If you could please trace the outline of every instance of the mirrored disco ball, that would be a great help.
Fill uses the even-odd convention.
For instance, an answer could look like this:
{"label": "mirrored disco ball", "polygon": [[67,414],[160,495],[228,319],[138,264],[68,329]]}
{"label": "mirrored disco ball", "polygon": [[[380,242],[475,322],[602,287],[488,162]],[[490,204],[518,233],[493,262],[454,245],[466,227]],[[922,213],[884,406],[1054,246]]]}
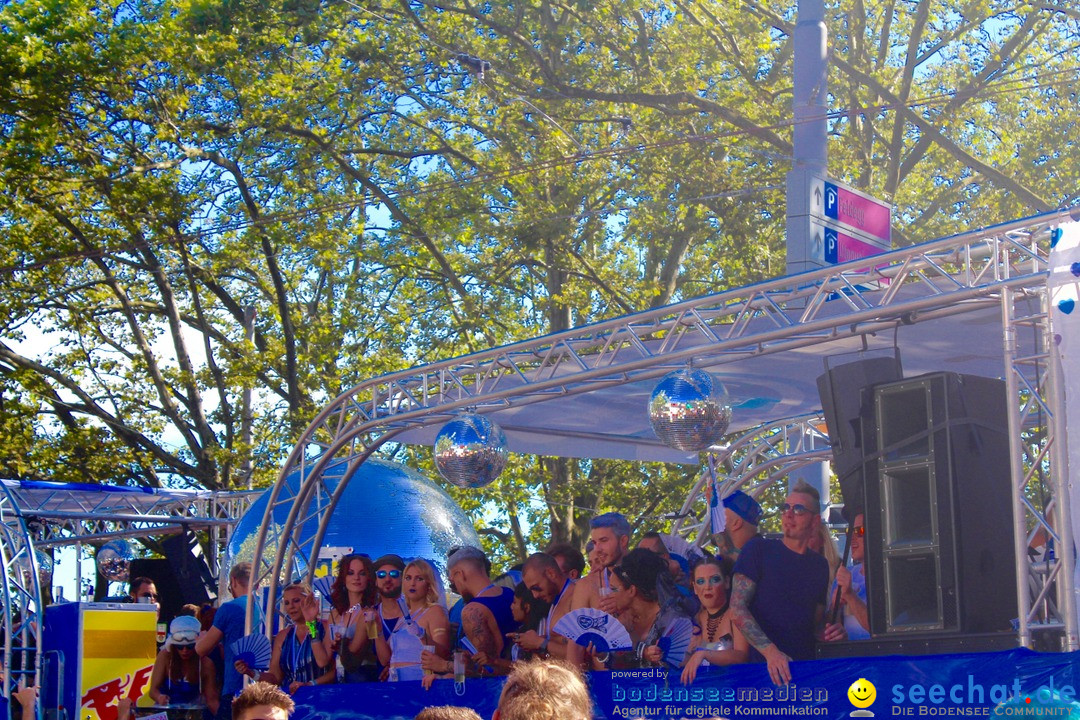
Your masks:
{"label": "mirrored disco ball", "polygon": [[704,451],[724,436],[730,424],[732,411],[726,389],[706,372],[693,368],[685,368],[670,373],[662,378],[653,392],[648,406],[650,422],[657,437],[668,446],[685,451]]}
{"label": "mirrored disco ball", "polygon": [[[392,552],[406,558],[421,557],[432,560],[445,579],[446,552],[455,545],[481,546],[471,521],[451,497],[435,482],[409,467],[377,458],[369,458],[358,468],[343,491],[328,522],[320,554],[366,553],[373,559]],[[236,525],[228,544],[223,572],[237,561],[253,561],[257,535],[271,492],[268,488],[250,507]],[[291,506],[289,500],[297,495],[300,485],[300,473],[296,471],[286,477],[281,503],[273,511],[273,524],[263,559],[268,562],[273,559],[273,552],[282,541],[281,537]],[[328,464],[322,478],[331,492],[338,486],[351,458],[343,457]],[[303,576],[308,568],[304,560],[298,554],[295,567],[282,570],[284,581]],[[317,518],[307,518],[300,529],[301,538],[312,538],[318,527]]]}
{"label": "mirrored disco ball", "polygon": [[130,564],[134,558],[134,554],[128,542],[123,539],[115,539],[104,544],[97,552],[95,557],[97,570],[100,575],[107,580],[115,582],[129,582]]}
{"label": "mirrored disco ball", "polygon": [[506,438],[502,430],[496,423],[481,415],[470,413],[451,420],[442,428],[435,441],[434,452],[437,469],[445,479],[460,488],[479,488],[495,480],[504,468],[507,460]]}
{"label": "mirrored disco ball", "polygon": [[[34,552],[38,573],[39,581],[43,586],[47,586],[51,585],[51,579],[53,571],[53,559],[43,551],[35,549]],[[22,554],[16,559],[15,564],[19,567],[27,581],[32,570],[28,555]]]}

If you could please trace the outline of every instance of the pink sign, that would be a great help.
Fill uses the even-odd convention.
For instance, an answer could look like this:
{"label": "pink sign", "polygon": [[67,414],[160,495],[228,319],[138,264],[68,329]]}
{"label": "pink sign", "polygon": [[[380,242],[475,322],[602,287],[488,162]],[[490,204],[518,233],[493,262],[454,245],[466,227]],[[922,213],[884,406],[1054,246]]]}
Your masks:
{"label": "pink sign", "polygon": [[[824,256],[827,263],[834,264],[839,264],[883,253],[882,248],[827,227],[824,234]],[[868,272],[871,268],[867,267],[858,269],[857,272]]]}
{"label": "pink sign", "polygon": [[825,182],[824,212],[826,216],[846,224],[867,234],[887,242],[891,242],[891,208],[887,205],[863,196],[829,182]]}

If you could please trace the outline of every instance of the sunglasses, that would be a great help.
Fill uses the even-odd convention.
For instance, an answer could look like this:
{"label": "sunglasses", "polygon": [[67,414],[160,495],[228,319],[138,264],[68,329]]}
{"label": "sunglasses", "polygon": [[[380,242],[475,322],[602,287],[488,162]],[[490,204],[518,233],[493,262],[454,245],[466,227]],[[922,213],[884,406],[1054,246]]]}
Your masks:
{"label": "sunglasses", "polygon": [[395,579],[399,578],[401,575],[401,570],[389,570],[391,571],[380,570],[376,572],[376,577],[379,579],[384,579],[388,576]]}
{"label": "sunglasses", "polygon": [[171,637],[173,645],[188,646],[194,645],[198,638],[198,634],[194,632],[184,631],[174,632]]}
{"label": "sunglasses", "polygon": [[865,536],[865,530],[866,530],[864,526],[861,526],[852,528],[852,531],[855,536],[861,537]]}
{"label": "sunglasses", "polygon": [[799,503],[793,504],[784,503],[780,508],[781,514],[785,514],[790,511],[796,516],[803,516],[814,511],[804,505]]}
{"label": "sunglasses", "polygon": [[719,585],[723,583],[723,578],[721,575],[717,574],[707,578],[700,577],[695,579],[695,584],[702,587],[706,585],[706,583],[711,586]]}

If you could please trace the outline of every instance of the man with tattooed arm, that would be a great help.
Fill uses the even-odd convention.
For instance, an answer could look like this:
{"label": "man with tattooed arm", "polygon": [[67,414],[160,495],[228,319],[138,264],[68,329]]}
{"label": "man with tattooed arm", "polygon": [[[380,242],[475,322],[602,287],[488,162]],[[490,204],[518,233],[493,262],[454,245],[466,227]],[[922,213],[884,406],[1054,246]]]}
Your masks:
{"label": "man with tattooed arm", "polygon": [[447,568],[451,582],[466,602],[461,614],[460,645],[480,659],[478,671],[482,674],[486,673],[483,659],[507,657],[510,644],[506,636],[515,630],[517,625],[513,618],[511,607],[514,597],[513,589],[495,585],[491,582],[484,553],[478,548],[465,546],[450,550],[447,561]]}
{"label": "man with tattooed arm", "polygon": [[790,660],[813,660],[816,640],[834,641],[846,638],[841,624],[824,624],[824,608],[828,579],[828,567],[825,558],[809,549],[810,538],[817,533],[821,522],[819,496],[816,489],[800,480],[789,493],[782,507],[783,539],[753,538],[742,548],[735,566],[731,604],[734,621],[751,644],[750,661],[765,660],[771,681],[780,686],[791,682]]}

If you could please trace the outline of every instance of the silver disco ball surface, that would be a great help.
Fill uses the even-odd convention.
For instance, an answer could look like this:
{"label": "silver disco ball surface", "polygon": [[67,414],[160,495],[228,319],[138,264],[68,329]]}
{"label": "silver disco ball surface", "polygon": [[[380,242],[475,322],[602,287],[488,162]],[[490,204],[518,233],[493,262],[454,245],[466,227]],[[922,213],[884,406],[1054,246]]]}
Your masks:
{"label": "silver disco ball surface", "polygon": [[123,539],[115,539],[106,543],[99,548],[95,556],[97,571],[104,578],[112,582],[129,582],[130,564],[134,558],[134,554],[128,542]]}
{"label": "silver disco ball surface", "polygon": [[[35,549],[34,554],[39,580],[42,586],[50,586],[54,566],[53,559],[47,554],[40,550]],[[27,555],[23,554],[16,559],[15,563],[21,570],[25,580],[28,582],[32,571],[32,566]]]}
{"label": "silver disco ball surface", "polygon": [[653,392],[648,407],[650,421],[657,437],[668,446],[685,451],[704,451],[724,436],[730,424],[732,412],[728,395],[722,384],[716,381],[706,372],[693,368],[685,368],[670,373],[662,378]]}
{"label": "silver disco ball surface", "polygon": [[460,488],[477,488],[485,486],[497,478],[504,468],[507,460],[506,438],[501,428],[491,420],[481,415],[470,413],[451,420],[440,430],[434,445],[434,456],[437,469],[446,480]]}
{"label": "silver disco ball surface", "polygon": [[[433,481],[404,465],[373,458],[365,461],[355,473],[342,493],[327,526],[321,549],[322,554],[340,556],[350,552],[368,554],[373,560],[386,553],[395,553],[406,559],[420,557],[433,561],[445,578],[445,562],[447,550],[456,545],[482,546],[472,523],[452,498]],[[268,490],[251,505],[237,524],[228,544],[225,561],[227,568],[237,561],[252,561],[259,527],[270,496]],[[274,525],[263,559],[270,562],[292,505],[287,502],[278,506],[274,514]],[[331,492],[337,487],[348,463],[348,457],[328,464],[323,475],[323,480]],[[284,498],[295,497],[299,488],[299,472],[287,476],[283,490]],[[307,541],[317,532],[318,520],[312,517],[302,527],[300,536]],[[301,560],[298,568],[282,574],[289,580],[306,572],[307,565]]]}

